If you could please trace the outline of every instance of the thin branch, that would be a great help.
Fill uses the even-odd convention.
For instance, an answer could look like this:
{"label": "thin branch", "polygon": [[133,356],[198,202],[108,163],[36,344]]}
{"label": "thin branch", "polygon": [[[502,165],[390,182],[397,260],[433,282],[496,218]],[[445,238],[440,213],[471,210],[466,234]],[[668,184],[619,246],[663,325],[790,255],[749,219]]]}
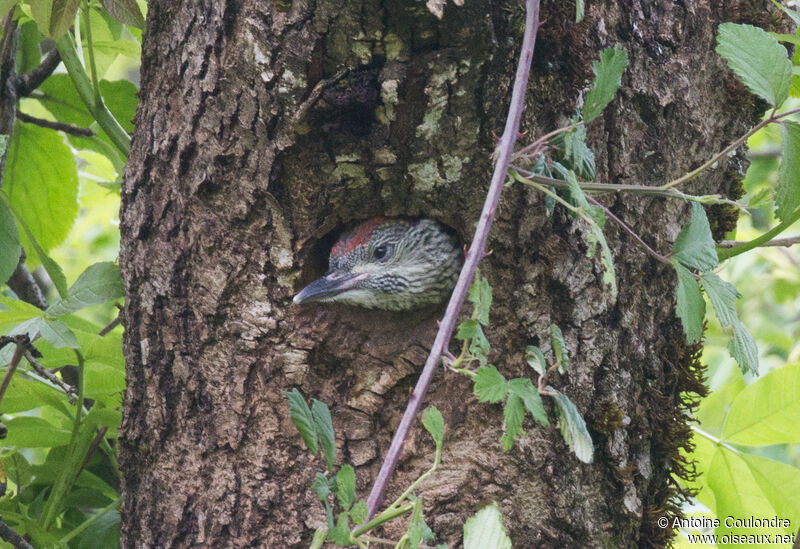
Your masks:
{"label": "thin branch", "polygon": [[20,361],[28,345],[29,341],[27,335],[16,336],[17,344],[9,364],[5,375],[0,386],[0,403],[8,387]]}
{"label": "thin branch", "polygon": [[[794,245],[800,243],[800,236],[794,236],[796,237],[779,238],[770,240],[759,245],[759,247],[789,247]],[[716,246],[720,248],[732,248],[736,246],[747,244],[747,241],[724,240],[717,243]]]}
{"label": "thin branch", "polygon": [[14,84],[16,91],[18,97],[27,97],[45,81],[54,71],[61,62],[61,58],[57,49],[52,49],[38,66],[29,72],[16,78]]}
{"label": "thin branch", "polygon": [[717,250],[717,255],[720,262],[727,259],[761,246],[770,241],[777,235],[800,219],[800,208],[789,217],[781,223],[758,237],[748,242],[731,247]]}
{"label": "thin branch", "polygon": [[692,179],[717,162],[721,160],[731,152],[746,142],[747,139],[761,129],[790,115],[800,112],[800,107],[780,114],[773,113],[767,118],[752,128],[747,132],[729,145],[722,151],[713,156],[712,158],[694,170],[682,176],[667,183],[659,188],[662,190],[668,190]]}
{"label": "thin branch", "polygon": [[14,530],[3,521],[2,521],[0,516],[0,538],[9,543],[16,549],[34,549],[32,545],[28,542]]}
{"label": "thin branch", "polygon": [[75,388],[70,385],[59,378],[40,363],[36,359],[30,351],[26,349],[24,356],[31,366],[38,374],[63,390],[67,396],[71,404],[74,404],[74,399],[77,394]]}
{"label": "thin branch", "polygon": [[297,109],[292,118],[292,125],[297,124],[302,118],[319,99],[323,91],[328,88],[337,83],[349,72],[350,68],[346,68],[339,71],[331,77],[326,79],[320,80],[314,87],[308,96]]}
{"label": "thin branch", "polygon": [[62,131],[70,135],[81,137],[91,137],[95,135],[94,131],[88,128],[81,127],[66,123],[51,121],[29,115],[20,111],[17,111],[16,118],[24,122],[31,123],[45,128]]}
{"label": "thin branch", "polygon": [[510,160],[518,134],[539,22],[539,0],[526,0],[525,30],[504,132],[497,147],[495,169],[471,246],[466,253],[465,261],[441,322],[437,334],[422,372],[367,500],[368,518],[372,518],[383,497],[384,491],[392,475],[405,440],[420,408],[434,372],[451,337],[457,321],[457,317],[465,299],[480,260],[484,257],[488,235],[505,181]]}
{"label": "thin branch", "polygon": [[649,254],[656,259],[664,263],[669,263],[669,259],[665,256],[657,252],[652,248],[632,229],[619,218],[608,208],[590,196],[586,196],[587,200],[597,206],[604,210],[607,216],[608,216],[616,222],[627,232],[641,245],[642,245]]}

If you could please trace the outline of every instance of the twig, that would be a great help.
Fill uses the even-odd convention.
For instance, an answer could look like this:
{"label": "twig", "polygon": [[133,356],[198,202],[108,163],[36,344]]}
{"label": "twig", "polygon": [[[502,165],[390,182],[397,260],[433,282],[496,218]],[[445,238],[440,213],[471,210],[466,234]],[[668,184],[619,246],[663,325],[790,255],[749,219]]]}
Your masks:
{"label": "twig", "polygon": [[14,84],[16,91],[18,97],[26,97],[43,83],[54,71],[60,63],[61,59],[57,49],[52,49],[38,66],[26,74],[16,77]]}
{"label": "twig", "polygon": [[99,428],[97,433],[91,443],[87,451],[83,461],[81,465],[76,474],[76,478],[82,472],[97,449],[102,441],[105,435],[108,430],[108,426],[104,426]]}
{"label": "twig", "polygon": [[753,240],[724,249],[717,249],[718,261],[722,261],[763,245],[772,240],[773,237],[782,232],[787,228],[800,219],[800,208],[781,223]]}
{"label": "twig", "polygon": [[14,546],[15,549],[34,549],[32,545],[28,542],[14,530],[3,521],[1,516],[0,518],[0,538]]}
{"label": "twig", "polygon": [[113,320],[98,332],[98,335],[102,337],[106,335],[116,327],[122,323],[122,309],[118,304],[117,306],[120,311],[115,319]]}
{"label": "twig", "polygon": [[17,111],[16,118],[24,122],[31,123],[45,128],[62,131],[70,135],[81,137],[91,137],[95,135],[94,131],[88,128],[84,128],[66,123],[51,121],[29,115],[20,111]]}
{"label": "twig", "polygon": [[74,399],[77,394],[75,390],[72,386],[60,379],[46,368],[39,363],[30,351],[31,350],[26,349],[24,355],[26,359],[34,370],[40,375],[63,390],[66,394],[69,400],[70,404],[74,404]]}
{"label": "twig", "polygon": [[311,107],[316,103],[324,90],[337,83],[349,72],[350,68],[346,68],[339,71],[330,78],[321,80],[315,85],[309,95],[297,109],[292,118],[292,125],[297,124]]}
{"label": "twig", "polygon": [[27,347],[29,340],[27,335],[16,336],[17,345],[10,361],[5,375],[0,386],[0,403],[10,383],[14,373]]}
{"label": "twig", "polygon": [[619,218],[608,208],[590,196],[586,196],[588,201],[604,210],[604,211],[609,217],[615,221],[638,242],[642,245],[651,256],[664,263],[669,263],[669,259],[665,256],[657,252],[646,243],[644,241],[641,237]]}
{"label": "twig", "polygon": [[[759,245],[759,247],[788,247],[800,243],[800,236],[773,239]],[[720,248],[732,248],[736,246],[742,245],[747,243],[747,241],[724,240],[717,243],[716,246]]]}
{"label": "twig", "polygon": [[539,22],[539,0],[526,0],[525,30],[504,132],[497,148],[497,158],[492,179],[472,243],[466,254],[465,261],[441,322],[435,339],[419,379],[367,500],[368,518],[373,516],[395,467],[404,442],[419,410],[433,374],[452,335],[458,316],[480,260],[484,257],[488,235],[504,184],[509,163],[518,134]]}
{"label": "twig", "polygon": [[668,190],[692,179],[717,162],[721,160],[731,152],[746,142],[747,139],[759,130],[790,115],[800,112],[800,108],[796,108],[780,114],[773,113],[766,119],[755,126],[720,152],[715,155],[709,160],[694,170],[676,179],[671,181],[660,187],[661,190]]}

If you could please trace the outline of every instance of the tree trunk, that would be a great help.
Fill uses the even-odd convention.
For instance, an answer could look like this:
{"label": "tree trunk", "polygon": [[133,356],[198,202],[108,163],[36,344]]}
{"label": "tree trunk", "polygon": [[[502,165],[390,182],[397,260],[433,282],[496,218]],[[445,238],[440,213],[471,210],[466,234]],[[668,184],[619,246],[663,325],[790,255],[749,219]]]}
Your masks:
{"label": "tree trunk", "polygon": [[[333,232],[347,222],[379,214],[425,216],[443,221],[469,242],[489,180],[494,134],[501,132],[522,33],[521,4],[468,0],[463,7],[448,6],[438,22],[419,0],[271,1],[151,0],[143,49],[140,108],[122,195],[122,269],[126,284],[126,347],[128,382],[121,439],[121,462],[124,473],[123,538],[124,547],[303,547],[326,518],[310,487],[322,460],[311,457],[289,419],[284,392],[295,387],[331,406],[340,459],[356,466],[359,496],[365,498],[429,349],[441,310],[393,313],[327,305],[291,306],[292,294],[323,271]],[[556,428],[532,426],[509,453],[501,451],[502,408],[476,402],[469,381],[445,370],[437,373],[427,399],[445,414],[446,434],[442,467],[421,489],[428,522],[442,542],[458,544],[464,520],[488,501],[498,501],[515,547],[609,547],[664,546],[671,532],[656,527],[656,518],[675,511],[676,475],[687,473],[679,452],[689,440],[684,412],[703,387],[695,348],[688,348],[674,311],[673,270],[647,256],[627,234],[608,224],[620,291],[614,300],[602,282],[599,260],[587,258],[582,225],[559,209],[548,217],[542,195],[515,185],[505,190],[482,269],[495,289],[489,334],[492,361],[507,378],[532,374],[524,362],[525,345],[536,344],[548,351],[550,324],[561,326],[573,361],[568,375],[551,379],[581,409],[596,445],[595,464],[581,464],[568,450]],[[714,52],[716,24],[728,20],[768,24],[767,1],[735,2],[625,0],[588,3],[585,20],[574,24],[574,2],[548,2],[544,4],[523,128],[536,137],[563,124],[581,104],[600,50],[621,42],[631,59],[618,97],[588,129],[599,181],[656,185],[688,171],[747,129],[761,113]],[[660,252],[668,252],[689,211],[686,203],[622,195],[600,198]],[[431,439],[417,428],[408,442],[388,495],[390,502],[433,461]],[[684,189],[699,193],[737,194],[744,167],[741,153]],[[732,225],[735,215],[723,210],[710,213],[718,234]],[[388,525],[383,535],[398,539],[404,524]]]}

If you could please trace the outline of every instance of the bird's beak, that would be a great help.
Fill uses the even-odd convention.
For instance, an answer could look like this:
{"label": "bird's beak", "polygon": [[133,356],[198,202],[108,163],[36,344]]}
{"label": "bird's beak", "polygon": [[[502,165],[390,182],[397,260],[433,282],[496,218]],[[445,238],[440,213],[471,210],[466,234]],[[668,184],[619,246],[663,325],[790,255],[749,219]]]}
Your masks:
{"label": "bird's beak", "polygon": [[298,304],[316,301],[320,301],[353,288],[361,281],[369,277],[369,273],[329,273],[314,281],[301,290],[293,299],[294,304]]}

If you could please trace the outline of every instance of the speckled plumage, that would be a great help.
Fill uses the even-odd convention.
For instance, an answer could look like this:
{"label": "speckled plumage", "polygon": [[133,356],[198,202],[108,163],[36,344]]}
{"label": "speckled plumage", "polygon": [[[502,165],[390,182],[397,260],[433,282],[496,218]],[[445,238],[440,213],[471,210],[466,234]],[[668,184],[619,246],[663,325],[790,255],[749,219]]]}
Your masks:
{"label": "speckled plumage", "polygon": [[463,259],[457,240],[442,224],[432,220],[376,217],[363,222],[341,235],[331,250],[328,273],[305,288],[294,298],[296,304],[310,301],[339,302],[364,307],[398,311],[415,309],[443,302],[449,295],[456,282]]}

